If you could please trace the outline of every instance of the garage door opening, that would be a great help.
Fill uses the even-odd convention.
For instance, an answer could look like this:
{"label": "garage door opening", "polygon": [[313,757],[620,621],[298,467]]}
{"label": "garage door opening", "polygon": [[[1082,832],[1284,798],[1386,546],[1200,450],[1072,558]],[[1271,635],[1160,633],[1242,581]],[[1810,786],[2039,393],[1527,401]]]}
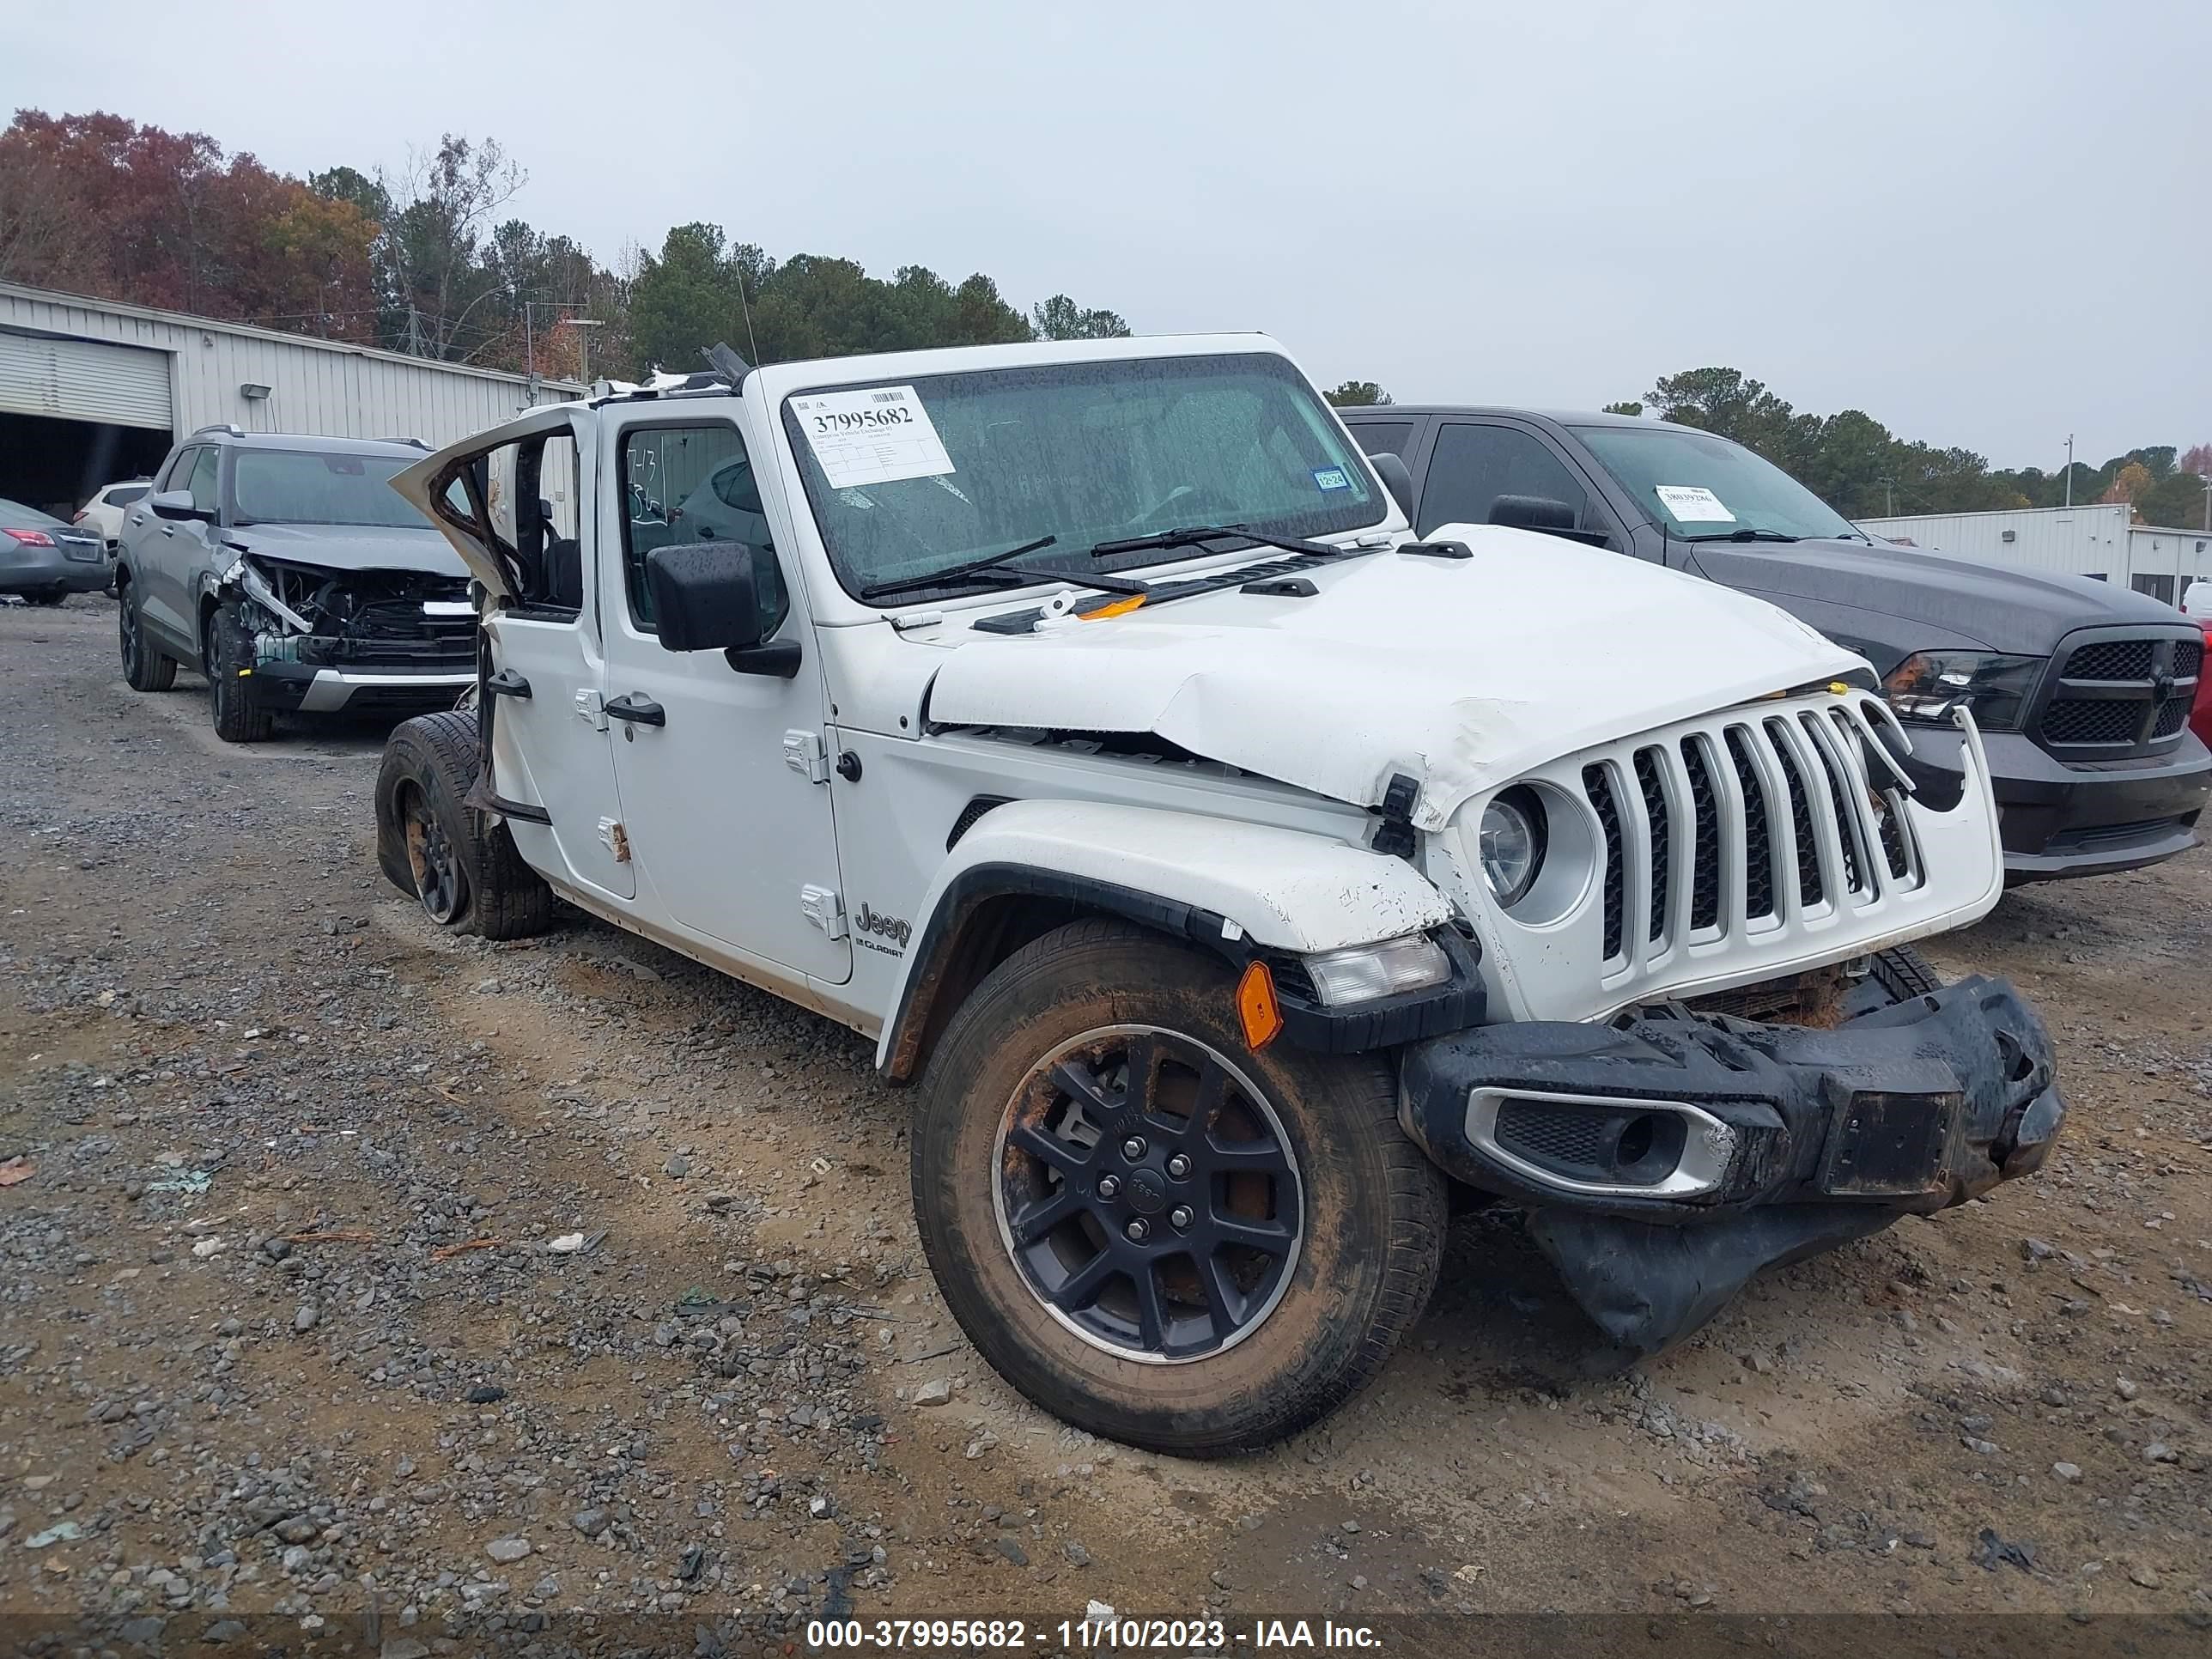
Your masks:
{"label": "garage door opening", "polygon": [[66,520],[96,490],[109,483],[151,476],[172,446],[168,431],[110,423],[0,413],[0,497],[19,501]]}

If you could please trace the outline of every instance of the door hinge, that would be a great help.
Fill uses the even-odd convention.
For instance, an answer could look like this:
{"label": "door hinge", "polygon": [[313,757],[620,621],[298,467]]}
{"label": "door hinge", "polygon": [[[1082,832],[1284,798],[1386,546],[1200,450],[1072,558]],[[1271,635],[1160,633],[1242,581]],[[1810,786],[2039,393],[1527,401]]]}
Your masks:
{"label": "door hinge", "polygon": [[828,939],[834,942],[846,938],[848,931],[842,896],[836,890],[811,884],[802,886],[799,892],[801,912],[810,924],[820,929]]}
{"label": "door hinge", "polygon": [[604,711],[604,695],[599,689],[582,689],[575,692],[574,702],[575,713],[588,722],[595,732],[607,730],[607,719]]}
{"label": "door hinge", "polygon": [[787,732],[783,737],[783,751],[787,766],[817,784],[826,783],[830,775],[825,745],[819,732],[794,729]]}
{"label": "door hinge", "polygon": [[620,821],[609,817],[602,817],[599,823],[599,836],[617,865],[630,862],[630,850],[624,825]]}

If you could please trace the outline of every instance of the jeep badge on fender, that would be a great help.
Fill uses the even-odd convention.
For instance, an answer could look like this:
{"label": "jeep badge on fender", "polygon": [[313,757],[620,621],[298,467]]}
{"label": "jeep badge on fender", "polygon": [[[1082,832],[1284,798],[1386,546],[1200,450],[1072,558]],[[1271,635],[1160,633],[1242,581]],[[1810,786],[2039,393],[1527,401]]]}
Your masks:
{"label": "jeep badge on fender", "polygon": [[912,931],[908,921],[875,913],[864,900],[854,917],[854,926],[860,931],[893,940],[902,948],[908,944]]}

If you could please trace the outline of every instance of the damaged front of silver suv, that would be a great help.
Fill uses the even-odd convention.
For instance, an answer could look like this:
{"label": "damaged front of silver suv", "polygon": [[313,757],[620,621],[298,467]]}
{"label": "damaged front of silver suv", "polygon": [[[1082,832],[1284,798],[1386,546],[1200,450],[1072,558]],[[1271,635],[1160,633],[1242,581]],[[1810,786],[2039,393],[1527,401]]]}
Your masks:
{"label": "damaged front of silver suv", "polygon": [[126,679],[137,690],[163,690],[179,665],[201,670],[209,682],[212,724],[227,742],[256,742],[270,735],[278,715],[347,713],[401,715],[449,706],[475,680],[476,620],[465,568],[426,520],[386,487],[388,478],[422,451],[392,441],[322,439],[203,428],[166,463],[158,486],[127,519],[118,575],[121,645]]}

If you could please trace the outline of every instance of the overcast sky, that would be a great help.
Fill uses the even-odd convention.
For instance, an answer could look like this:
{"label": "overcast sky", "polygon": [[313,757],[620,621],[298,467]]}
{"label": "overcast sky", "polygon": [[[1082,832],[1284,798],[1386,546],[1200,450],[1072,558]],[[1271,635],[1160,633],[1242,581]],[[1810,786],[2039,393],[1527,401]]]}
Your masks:
{"label": "overcast sky", "polygon": [[1675,5],[1369,3],[890,3],[385,0],[374,6],[16,1],[1,27],[0,99],[56,112],[100,108],[172,129],[200,130],[283,171],[399,166],[447,130],[499,139],[531,174],[513,210],[543,229],[574,234],[608,263],[679,222],[706,218],[770,252],[845,254],[881,276],[920,263],[953,280],[980,269],[1020,305],[1057,291],[1123,313],[1138,332],[1266,329],[1322,380],[1376,379],[1399,398],[1586,406],[1642,394],[1657,374],[1712,363],[1740,367],[1805,410],[1863,407],[1905,436],[1977,448],[2002,465],[2058,465],[2069,430],[2092,463],[2138,443],[2212,441],[2212,3],[2161,0],[2115,12],[2079,1],[1832,4],[1687,0]]}

